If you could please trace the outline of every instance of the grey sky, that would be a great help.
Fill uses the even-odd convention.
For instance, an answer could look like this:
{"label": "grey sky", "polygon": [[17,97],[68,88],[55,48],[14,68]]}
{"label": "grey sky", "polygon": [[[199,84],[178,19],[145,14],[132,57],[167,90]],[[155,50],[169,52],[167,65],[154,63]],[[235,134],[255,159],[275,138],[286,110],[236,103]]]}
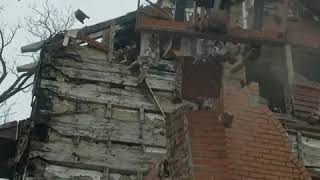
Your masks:
{"label": "grey sky", "polygon": [[[51,0],[55,5],[56,7],[61,8],[69,7],[70,6],[73,10],[80,9],[86,13],[90,18],[89,20],[85,21],[84,25],[78,22],[77,21],[74,28],[78,28],[83,27],[86,25],[90,25],[113,18],[127,13],[133,11],[137,8],[137,0]],[[0,6],[4,6],[4,10],[0,14],[0,27],[7,23],[8,27],[13,26],[19,22],[23,23],[25,17],[33,15],[31,11],[30,6],[35,5],[39,6],[44,3],[44,0],[0,0]],[[10,61],[12,58],[16,58],[18,64],[24,64],[30,62],[30,59],[23,57],[19,56],[20,52],[20,47],[24,45],[28,44],[27,38],[31,39],[30,36],[24,29],[20,30],[11,46],[6,50],[5,55]],[[30,111],[30,94],[21,93],[11,99],[9,103],[15,103],[14,110],[15,114],[12,115],[10,119],[13,120],[20,120],[29,117]],[[8,85],[12,82],[14,77],[10,77],[6,83]],[[1,86],[0,91],[1,93]]]}

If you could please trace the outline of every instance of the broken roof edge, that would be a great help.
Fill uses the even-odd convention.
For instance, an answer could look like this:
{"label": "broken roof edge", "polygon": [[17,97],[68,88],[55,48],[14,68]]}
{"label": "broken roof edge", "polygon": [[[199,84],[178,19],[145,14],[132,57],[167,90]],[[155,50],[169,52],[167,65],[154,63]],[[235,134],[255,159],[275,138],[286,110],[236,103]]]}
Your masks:
{"label": "broken roof edge", "polygon": [[[115,18],[102,22],[90,26],[86,26],[80,29],[78,33],[82,33],[86,35],[90,35],[101,31],[106,29],[112,25],[113,24],[119,25],[124,24],[133,20],[135,20],[137,11],[132,11],[134,12],[130,12],[122,16]],[[21,51],[22,53],[35,52],[41,49],[46,43],[50,42],[52,38],[48,38],[48,39],[32,43],[21,47]],[[68,31],[69,30],[65,30],[64,32]]]}
{"label": "broken roof edge", "polygon": [[137,11],[132,11],[134,12],[130,12],[122,16],[115,18],[102,22],[90,26],[86,26],[80,30],[81,33],[85,33],[87,35],[91,34],[96,33],[109,27],[113,24],[113,23],[117,25],[121,25],[127,23],[129,21],[135,20]]}

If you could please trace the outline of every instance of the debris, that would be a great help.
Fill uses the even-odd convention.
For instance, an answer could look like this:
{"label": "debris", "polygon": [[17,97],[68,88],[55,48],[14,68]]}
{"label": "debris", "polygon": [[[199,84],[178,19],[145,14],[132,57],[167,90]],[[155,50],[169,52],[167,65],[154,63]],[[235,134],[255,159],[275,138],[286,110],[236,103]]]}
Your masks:
{"label": "debris", "polygon": [[75,14],[76,19],[82,23],[83,24],[84,24],[84,20],[87,19],[89,19],[89,15],[88,17],[84,12],[79,9],[77,10],[76,10],[74,14]]}
{"label": "debris", "polygon": [[[32,117],[29,121],[34,122],[30,142],[23,143],[19,134],[19,143],[26,147],[19,152],[20,170],[22,175],[52,179],[70,179],[84,176],[88,179],[155,179],[186,178],[196,175],[199,169],[210,175],[201,179],[209,179],[223,173],[225,180],[233,169],[224,170],[225,163],[234,163],[229,153],[236,156],[258,157],[263,160],[273,159],[279,170],[269,171],[257,162],[246,161],[247,165],[254,168],[258,166],[263,171],[263,177],[274,177],[281,180],[277,175],[288,166],[296,172],[292,176],[302,179],[310,179],[305,167],[296,165],[299,161],[292,154],[286,132],[297,131],[299,135],[298,153],[301,161],[319,167],[319,160],[305,161],[312,150],[305,150],[306,142],[305,134],[318,137],[320,121],[318,100],[320,85],[313,82],[307,85],[295,82],[289,75],[295,74],[281,65],[275,66],[270,56],[268,63],[273,69],[284,68],[282,73],[274,75],[281,79],[281,92],[264,87],[264,81],[252,85],[246,65],[259,64],[262,57],[278,54],[276,48],[283,54],[285,45],[292,43],[292,52],[287,52],[293,63],[299,62],[297,70],[306,64],[294,59],[301,56],[300,50],[294,51],[301,42],[295,41],[289,27],[286,32],[272,26],[285,26],[285,23],[308,23],[298,13],[292,12],[300,21],[288,22],[278,11],[285,12],[285,1],[261,1],[255,15],[252,11],[254,4],[248,2],[240,6],[241,0],[214,0],[178,1],[165,0],[156,3],[146,0],[151,5],[143,8],[139,6],[138,11],[117,18],[80,29],[68,30],[48,40],[23,47],[22,51],[27,52],[36,51],[42,48],[39,68],[37,63],[18,67],[19,71],[29,71],[38,67],[39,72],[36,76]],[[284,103],[292,105],[294,111],[284,112],[280,106],[275,114],[267,108],[274,109],[273,96],[264,103],[260,102],[265,91],[273,94],[286,92],[293,101]],[[275,145],[289,160],[284,163],[277,160],[281,155],[268,144]],[[82,24],[88,17],[81,10],[76,10],[75,15]],[[264,72],[260,66],[257,71],[273,83],[278,84],[271,78],[273,74]],[[219,162],[216,170],[214,163],[204,169],[196,163]],[[259,151],[249,149],[257,144],[266,150],[261,156]],[[302,45],[318,44],[318,39],[306,38],[309,42]],[[251,29],[254,20],[261,29]],[[285,120],[278,121],[274,115],[285,116]],[[208,151],[208,146],[220,147],[214,151]],[[28,161],[38,158],[42,164]],[[265,47],[270,47],[271,51],[267,53],[263,51]],[[286,130],[281,126],[280,122],[285,124]],[[192,11],[194,21],[190,22]],[[174,10],[175,21],[172,19]]]}
{"label": "debris", "polygon": [[107,52],[107,49],[105,45],[92,39],[86,35],[82,33],[79,33],[78,38],[79,36],[79,39],[83,41],[88,43],[90,45],[98,49],[99,50],[104,51],[102,52]]}
{"label": "debris", "polygon": [[74,29],[72,30],[68,30],[66,31],[63,43],[63,46],[66,46],[64,47],[68,46],[69,42],[70,37],[71,38],[75,38],[74,39],[78,37],[79,29]]}

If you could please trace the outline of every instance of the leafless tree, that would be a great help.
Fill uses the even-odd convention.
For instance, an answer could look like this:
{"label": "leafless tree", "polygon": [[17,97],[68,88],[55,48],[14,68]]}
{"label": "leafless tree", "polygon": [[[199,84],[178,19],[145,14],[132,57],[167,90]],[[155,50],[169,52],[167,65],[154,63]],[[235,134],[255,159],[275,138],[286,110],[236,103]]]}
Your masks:
{"label": "leafless tree", "polygon": [[0,105],[0,120],[3,120],[1,121],[0,122],[1,123],[7,123],[9,121],[9,117],[15,113],[13,111],[12,113],[12,108],[15,104],[16,103],[7,104],[9,103],[5,102],[1,104]]}
{"label": "leafless tree", "polygon": [[[0,92],[0,120],[7,121],[10,114],[13,104],[7,104],[8,100],[19,92],[23,91],[29,87],[31,87],[33,83],[30,79],[34,74],[36,72],[32,71],[22,73],[18,73],[8,64],[16,64],[9,61],[4,55],[4,53],[12,42],[21,26],[17,26],[14,28],[10,29],[9,26],[1,25],[0,28],[0,89],[3,89]],[[74,17],[72,13],[71,8],[60,10],[53,5],[50,0],[46,0],[41,8],[32,6],[31,8],[34,14],[29,17],[25,17],[26,24],[25,28],[32,36],[38,40],[44,40],[52,37],[58,33],[64,30],[71,28],[75,21]],[[9,85],[7,80],[10,73],[14,73],[16,79]],[[31,57],[36,58],[36,55],[32,54]],[[4,8],[0,5],[0,11]]]}
{"label": "leafless tree", "polygon": [[38,38],[42,40],[49,38],[64,30],[69,29],[74,25],[75,21],[71,7],[67,7],[60,9],[56,8],[53,3],[49,0],[45,0],[44,4],[40,8],[34,5],[31,8],[34,16],[26,17],[26,28],[33,36]]}
{"label": "leafless tree", "polygon": [[[20,26],[18,26],[10,31],[7,36],[4,29],[0,29],[0,58],[1,70],[0,81],[0,85],[3,85],[4,82],[8,76],[9,73],[7,61],[4,56],[4,52],[6,49],[10,44],[14,38]],[[18,92],[25,89],[30,86],[31,86],[32,83],[26,83],[28,80],[33,74],[33,72],[27,72],[18,76],[16,80],[5,90],[0,94],[0,104],[1,104],[7,101],[7,100]]]}

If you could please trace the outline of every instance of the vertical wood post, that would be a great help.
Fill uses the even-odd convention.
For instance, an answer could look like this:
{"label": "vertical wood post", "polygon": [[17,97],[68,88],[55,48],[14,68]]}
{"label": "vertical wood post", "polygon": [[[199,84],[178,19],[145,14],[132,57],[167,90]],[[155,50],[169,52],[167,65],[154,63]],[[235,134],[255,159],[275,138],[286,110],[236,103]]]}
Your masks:
{"label": "vertical wood post", "polygon": [[286,94],[286,109],[288,114],[293,112],[292,104],[292,94],[294,83],[294,70],[293,63],[292,48],[290,44],[286,44],[285,47],[286,66],[288,78],[287,81],[287,86],[285,94]]}

